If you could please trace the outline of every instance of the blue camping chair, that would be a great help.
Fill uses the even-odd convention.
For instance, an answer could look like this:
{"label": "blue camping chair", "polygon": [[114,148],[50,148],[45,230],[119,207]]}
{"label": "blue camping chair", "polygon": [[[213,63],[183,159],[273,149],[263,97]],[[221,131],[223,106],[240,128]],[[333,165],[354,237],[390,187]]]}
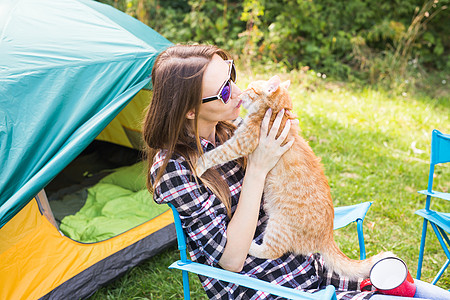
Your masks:
{"label": "blue camping chair", "polygon": [[448,247],[450,245],[450,241],[446,233],[450,233],[450,213],[438,212],[430,209],[431,199],[434,198],[438,198],[446,200],[450,200],[450,193],[445,193],[432,190],[434,170],[437,164],[450,162],[450,135],[441,133],[437,130],[432,130],[431,149],[431,153],[430,168],[428,180],[428,188],[418,192],[427,196],[426,200],[425,209],[418,210],[416,213],[424,218],[421,241],[418,263],[417,275],[417,279],[420,279],[423,260],[424,250],[428,223],[429,221],[447,257],[446,261],[432,282],[433,285],[439,280],[443,273],[450,263],[450,253]]}
{"label": "blue camping chair", "polygon": [[[190,300],[190,294],[188,272],[190,272],[228,282],[232,282],[246,287],[265,292],[289,299],[319,299],[336,300],[335,287],[331,285],[327,286],[326,289],[313,293],[309,293],[278,285],[240,274],[207,265],[197,263],[187,259],[186,249],[187,249],[185,237],[178,212],[170,203],[169,205],[173,212],[177,236],[179,250],[181,259],[171,264],[168,268],[173,268],[182,270],[183,285],[184,293],[184,300]],[[362,225],[365,216],[372,203],[370,202],[365,202],[360,204],[350,206],[335,208],[335,214],[334,229],[341,228],[353,222],[357,223],[358,238],[360,247],[360,255],[361,259],[366,258]]]}

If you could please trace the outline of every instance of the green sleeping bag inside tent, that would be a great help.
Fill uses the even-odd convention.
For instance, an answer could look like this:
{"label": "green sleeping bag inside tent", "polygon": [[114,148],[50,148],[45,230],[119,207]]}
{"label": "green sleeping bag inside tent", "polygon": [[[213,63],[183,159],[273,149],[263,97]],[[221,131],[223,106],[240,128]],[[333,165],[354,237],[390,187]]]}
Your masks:
{"label": "green sleeping bag inside tent", "polygon": [[168,205],[159,205],[154,202],[146,187],[145,180],[145,170],[143,161],[130,166],[122,167],[117,169],[111,174],[103,178],[95,185],[87,189],[87,198],[84,206],[74,215],[67,216],[61,221],[60,230],[67,236],[74,240],[86,243],[91,243],[101,241],[115,236],[139,225],[155,217],[168,210]]}

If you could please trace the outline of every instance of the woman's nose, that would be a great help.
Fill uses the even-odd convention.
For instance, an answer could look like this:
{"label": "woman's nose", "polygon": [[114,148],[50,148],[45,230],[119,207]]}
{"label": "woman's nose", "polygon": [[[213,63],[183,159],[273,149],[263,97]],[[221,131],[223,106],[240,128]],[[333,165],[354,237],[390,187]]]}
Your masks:
{"label": "woman's nose", "polygon": [[232,98],[237,98],[242,92],[238,86],[233,82],[231,82],[232,84],[232,90],[231,88],[232,92]]}

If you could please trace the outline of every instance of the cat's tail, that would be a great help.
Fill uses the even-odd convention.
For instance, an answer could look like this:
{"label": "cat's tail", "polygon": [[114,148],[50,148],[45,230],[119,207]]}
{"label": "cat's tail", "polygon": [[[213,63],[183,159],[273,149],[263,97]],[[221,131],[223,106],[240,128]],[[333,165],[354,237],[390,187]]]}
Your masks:
{"label": "cat's tail", "polygon": [[349,258],[341,251],[333,239],[331,245],[324,251],[320,251],[324,259],[324,263],[326,268],[333,271],[342,276],[346,276],[351,280],[355,280],[368,278],[371,269],[374,264],[380,260],[387,257],[396,257],[392,252],[382,252],[364,260],[354,260]]}

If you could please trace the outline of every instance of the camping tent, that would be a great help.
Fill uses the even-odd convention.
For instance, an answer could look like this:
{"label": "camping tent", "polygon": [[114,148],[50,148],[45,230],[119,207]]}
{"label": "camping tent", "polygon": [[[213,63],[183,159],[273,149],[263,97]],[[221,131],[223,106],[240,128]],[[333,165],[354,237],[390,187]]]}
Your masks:
{"label": "camping tent", "polygon": [[[157,54],[169,46],[170,42],[142,23],[111,7],[91,0],[0,0],[0,253],[0,299],[78,299],[90,295],[101,285],[122,274],[128,269],[156,253],[175,240],[170,211],[114,237],[95,243],[81,243],[64,236],[55,224],[43,189],[97,137],[130,147],[136,145],[127,130],[123,130],[122,136],[101,131],[114,119],[119,124],[127,119],[126,115],[117,121],[119,112],[141,91],[134,99],[146,99],[144,87],[149,87],[151,70]],[[128,126],[110,125],[116,132]]]}

